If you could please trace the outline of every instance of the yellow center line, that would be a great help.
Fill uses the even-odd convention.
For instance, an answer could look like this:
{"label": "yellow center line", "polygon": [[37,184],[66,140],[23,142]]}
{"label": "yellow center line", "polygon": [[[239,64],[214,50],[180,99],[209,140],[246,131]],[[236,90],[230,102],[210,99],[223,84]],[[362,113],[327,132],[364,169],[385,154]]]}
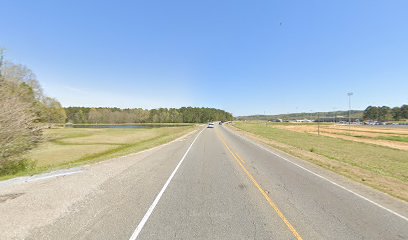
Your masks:
{"label": "yellow center line", "polygon": [[235,153],[238,159],[242,161],[241,162],[245,163],[245,161],[237,154],[239,153]]}
{"label": "yellow center line", "polygon": [[247,176],[252,182],[257,189],[258,189],[269,204],[275,211],[281,219],[286,225],[297,240],[302,240],[302,238],[293,226],[284,215],[280,210],[278,207],[272,200],[266,192],[255,179],[253,176],[245,167],[240,161],[244,162],[237,154],[233,152],[226,142],[223,136],[219,135],[217,131],[216,130],[217,137],[218,135],[220,139],[227,149],[238,163],[243,170],[246,174]]}

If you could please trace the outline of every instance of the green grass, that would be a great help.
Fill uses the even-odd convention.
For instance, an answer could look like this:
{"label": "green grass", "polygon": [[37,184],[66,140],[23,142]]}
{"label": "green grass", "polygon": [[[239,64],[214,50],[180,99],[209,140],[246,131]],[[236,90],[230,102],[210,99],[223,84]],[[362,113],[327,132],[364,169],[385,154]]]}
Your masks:
{"label": "green grass", "polygon": [[[379,131],[366,131],[353,128],[349,129],[344,129],[345,128],[341,129],[338,130],[340,130],[352,132],[370,133],[373,133],[385,135],[396,134],[401,135],[408,135],[408,134],[399,132],[389,132],[381,131],[383,132]],[[395,130],[399,130],[397,129],[383,128],[385,129],[381,129],[384,130],[392,131]]]}
{"label": "green grass", "polygon": [[363,143],[323,136],[317,136],[314,134],[296,132],[270,127],[265,127],[264,125],[247,123],[236,123],[236,127],[263,137],[269,139],[277,141],[304,150],[309,151],[313,148],[313,152],[331,159],[337,161],[345,163],[378,173],[385,176],[396,178],[408,183],[408,153],[405,151]]}
{"label": "green grass", "polygon": [[[351,133],[332,133],[330,134],[335,134],[339,135],[348,136],[359,138],[371,139],[386,140],[390,141],[403,142],[407,143],[408,141],[408,137],[402,136],[394,136],[396,135],[390,136],[381,136],[373,137],[362,135],[355,135]],[[385,134],[389,134],[391,133],[387,133]],[[390,134],[394,134],[396,133],[392,133]]]}
{"label": "green grass", "polygon": [[65,124],[68,126],[77,126],[75,125],[84,126],[93,126],[97,125],[112,126],[192,126],[196,124],[192,123],[97,123],[99,124],[91,123],[81,123],[79,124]]}
{"label": "green grass", "polygon": [[394,136],[381,136],[376,139],[379,139],[393,141],[404,142],[408,143],[408,137]]}
{"label": "green grass", "polygon": [[13,175],[1,176],[0,180],[2,180],[18,176],[34,174],[51,170],[76,166],[126,155],[140,151],[169,142],[191,131],[196,128],[193,124],[186,126],[139,129],[129,128],[128,129],[96,128],[70,128],[46,129],[44,133],[45,141],[25,156],[25,157],[36,164],[31,168]]}
{"label": "green grass", "polygon": [[234,124],[237,128],[255,135],[266,143],[274,147],[290,154],[328,169],[387,193],[403,200],[408,201],[408,152],[403,150],[399,150],[367,143],[363,143],[331,137],[323,136],[318,136],[315,134],[296,132],[262,124],[247,122],[238,122]]}

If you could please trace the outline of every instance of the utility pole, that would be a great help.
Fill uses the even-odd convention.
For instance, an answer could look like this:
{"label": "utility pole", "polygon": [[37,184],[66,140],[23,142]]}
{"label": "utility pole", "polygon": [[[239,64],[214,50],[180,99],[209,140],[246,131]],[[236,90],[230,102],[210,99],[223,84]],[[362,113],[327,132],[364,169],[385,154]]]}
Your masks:
{"label": "utility pole", "polygon": [[320,136],[320,114],[318,111],[317,116],[318,114],[318,121],[317,119],[318,123],[318,136]]}
{"label": "utility pole", "polygon": [[348,115],[349,121],[349,125],[351,125],[351,117],[350,113],[351,109],[351,97],[353,94],[353,92],[351,92],[347,93],[347,94],[349,98],[349,108]]}

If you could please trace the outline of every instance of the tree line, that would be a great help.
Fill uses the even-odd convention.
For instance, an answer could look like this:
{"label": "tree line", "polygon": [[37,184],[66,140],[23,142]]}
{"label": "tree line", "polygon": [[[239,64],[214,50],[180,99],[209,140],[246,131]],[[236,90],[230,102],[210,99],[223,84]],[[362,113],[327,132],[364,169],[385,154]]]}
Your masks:
{"label": "tree line", "polygon": [[161,108],[148,110],[140,108],[127,109],[113,108],[100,108],[78,107],[67,107],[65,110],[67,117],[67,123],[80,124],[86,123],[91,124],[104,124],[139,123],[202,123],[212,121],[229,121],[233,120],[232,114],[220,109],[210,108],[187,107],[177,108]]}
{"label": "tree line", "polygon": [[34,73],[28,67],[8,61],[3,61],[3,56],[0,48],[0,175],[5,174],[12,173],[27,167],[27,162],[21,156],[40,142],[42,134],[41,130],[44,126],[44,123],[63,123],[66,119],[65,111],[57,100],[45,95]]}
{"label": "tree line", "polygon": [[54,124],[77,123],[89,123],[93,124],[106,123],[198,123],[217,120],[224,121],[233,120],[232,114],[219,109],[209,108],[201,108],[185,107],[176,109],[174,108],[162,108],[149,110],[138,108],[130,109],[108,108],[69,107],[64,109],[61,105],[58,100],[45,95],[38,80],[35,75],[30,69],[23,65],[14,63],[10,61],[3,61],[2,49],[0,49],[0,175],[11,174],[27,168],[32,164],[23,157],[25,153],[33,148],[41,142],[42,138],[42,129],[50,126]]}
{"label": "tree line", "polygon": [[385,121],[389,121],[393,120],[398,121],[404,119],[408,119],[408,105],[405,104],[400,107],[395,107],[391,108],[387,106],[370,106],[365,109],[363,113],[363,118],[364,120]]}
{"label": "tree line", "polygon": [[[296,120],[301,119],[308,119],[315,120],[319,118],[324,118],[328,119],[332,118],[340,119],[344,118],[345,119],[348,117],[349,111],[344,111],[338,110],[340,111],[318,112],[312,112],[290,113],[286,114],[266,115],[256,115],[242,116],[238,116],[237,119],[242,120],[267,120],[272,121],[278,119],[284,119],[282,120],[292,119]],[[362,110],[350,110],[350,116],[353,120],[354,119],[362,118],[363,112]]]}

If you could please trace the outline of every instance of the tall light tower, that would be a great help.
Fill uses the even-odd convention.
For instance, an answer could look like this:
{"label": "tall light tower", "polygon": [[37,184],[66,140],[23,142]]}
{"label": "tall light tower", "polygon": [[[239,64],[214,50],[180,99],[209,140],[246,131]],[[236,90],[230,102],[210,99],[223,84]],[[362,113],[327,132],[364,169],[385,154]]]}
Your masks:
{"label": "tall light tower", "polygon": [[351,109],[351,97],[353,94],[353,92],[348,92],[350,93],[347,93],[349,100],[349,109],[348,114],[349,122],[348,120],[350,126],[351,122],[351,117],[350,113]]}

